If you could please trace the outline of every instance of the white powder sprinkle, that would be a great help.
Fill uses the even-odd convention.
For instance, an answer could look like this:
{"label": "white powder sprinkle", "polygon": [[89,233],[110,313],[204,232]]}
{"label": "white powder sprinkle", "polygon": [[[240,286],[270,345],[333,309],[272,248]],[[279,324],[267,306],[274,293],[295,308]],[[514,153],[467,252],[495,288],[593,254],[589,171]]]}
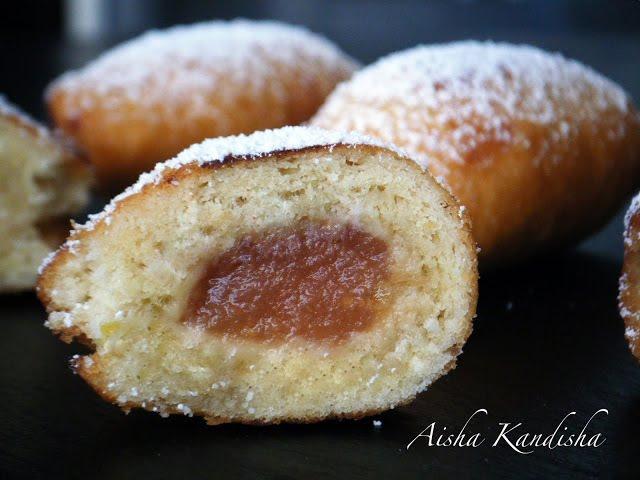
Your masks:
{"label": "white powder sprinkle", "polygon": [[62,318],[62,322],[64,326],[64,327],[68,328],[72,326],[73,322],[73,315],[68,312],[61,312]]}
{"label": "white powder sprinkle", "polygon": [[54,252],[51,252],[45,257],[41,263],[38,268],[38,275],[41,275],[46,268],[53,260],[54,259],[57,252],[53,251]]}
{"label": "white powder sprinkle", "polygon": [[69,328],[73,325],[74,316],[69,312],[59,311],[51,312],[48,318],[45,322],[45,326],[52,329]]}
{"label": "white powder sprinkle", "polygon": [[358,65],[329,41],[303,28],[272,21],[252,21],[239,19],[234,21],[213,21],[174,27],[160,31],[151,31],[118,46],[107,52],[81,70],[65,74],[52,84],[47,93],[48,97],[58,89],[73,90],[68,106],[80,112],[99,107],[103,114],[120,115],[120,107],[134,102],[139,105],[172,111],[187,103],[190,110],[219,123],[226,119],[207,101],[206,91],[222,92],[217,96],[232,105],[239,92],[246,97],[256,98],[268,90],[270,96],[287,97],[287,85],[283,71],[295,72],[301,85],[312,84],[329,89],[333,86],[324,84],[318,72],[334,72],[337,78],[347,78]]}
{"label": "white powder sprinkle", "polygon": [[[609,111],[627,112],[629,97],[618,85],[578,62],[529,46],[487,42],[464,41],[443,45],[420,46],[390,55],[365,68],[337,88],[311,123],[339,129],[370,132],[387,141],[394,141],[406,148],[421,165],[426,166],[432,156],[443,157],[452,162],[463,162],[466,154],[486,142],[514,142],[526,149],[532,146],[524,136],[512,136],[511,128],[512,123],[522,121],[545,126],[550,130],[550,137],[557,143],[575,134],[570,126],[601,117]],[[624,120],[610,127],[613,137],[624,134]],[[446,178],[446,165],[441,162],[440,166]]]}
{"label": "white powder sprinkle", "polygon": [[66,247],[69,252],[73,254],[77,254],[77,248],[80,244],[80,240],[70,240],[66,242]]}
{"label": "white powder sprinkle", "polygon": [[184,404],[180,403],[176,406],[177,410],[178,410],[182,412],[185,415],[190,417],[194,415],[193,414],[191,408]]}
{"label": "white powder sprinkle", "polygon": [[[77,241],[72,238],[80,230],[93,230],[97,224],[110,217],[120,202],[127,198],[140,193],[147,186],[160,183],[168,172],[190,164],[202,165],[215,162],[222,162],[231,157],[247,159],[258,159],[272,152],[299,150],[315,146],[334,146],[339,144],[348,146],[371,145],[389,149],[401,156],[406,156],[403,152],[391,145],[361,134],[330,131],[313,127],[296,126],[256,132],[250,135],[242,135],[210,139],[191,146],[172,159],[156,165],[152,171],[141,175],[136,183],[111,200],[101,213],[89,215],[89,220],[83,225],[75,224],[70,238],[60,249],[71,249],[77,247]],[[235,348],[230,351],[230,357],[235,355]]]}
{"label": "white powder sprinkle", "polygon": [[632,241],[631,236],[631,223],[632,219],[640,210],[640,192],[632,200],[625,214],[624,219],[624,225],[625,229],[624,234],[625,244],[630,245]]}
{"label": "white powder sprinkle", "polygon": [[381,428],[382,426],[382,421],[378,420],[373,420],[373,426],[376,428]]}
{"label": "white powder sprinkle", "polygon": [[628,339],[633,340],[638,337],[639,333],[638,330],[632,327],[627,327],[625,330],[625,335]]}

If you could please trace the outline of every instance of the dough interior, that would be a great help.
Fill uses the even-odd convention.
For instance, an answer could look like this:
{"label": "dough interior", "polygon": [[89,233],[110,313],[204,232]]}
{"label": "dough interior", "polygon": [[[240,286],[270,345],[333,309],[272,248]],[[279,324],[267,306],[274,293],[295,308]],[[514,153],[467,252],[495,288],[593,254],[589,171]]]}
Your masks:
{"label": "dough interior", "polygon": [[53,139],[48,132],[20,112],[14,111],[6,112],[2,96],[0,98],[0,292],[10,292],[31,289],[35,286],[38,267],[47,254],[60,245],[69,231],[69,217],[78,212],[87,204],[90,175],[86,166]]}
{"label": "dough interior", "polygon": [[[328,417],[360,416],[407,402],[452,367],[470,331],[476,296],[475,253],[456,201],[413,163],[388,150],[369,146],[338,145],[272,153],[261,158],[227,158],[224,162],[188,164],[174,170],[165,168],[160,179],[118,202],[110,213],[74,235],[41,276],[41,295],[51,312],[47,325],[64,337],[88,338],[96,352],[77,359],[77,372],[103,396],[125,409],[140,407],[161,413],[200,414],[212,423],[235,421],[246,422],[316,421]],[[273,269],[281,272],[288,259],[295,263],[282,279],[271,275],[250,293],[256,298],[265,293],[276,303],[288,301],[287,280],[307,274],[296,269],[314,257],[329,269],[308,285],[314,298],[338,292],[344,305],[314,303],[307,312],[296,301],[292,311],[304,311],[305,324],[296,325],[292,318],[269,326],[260,324],[259,319],[244,317],[245,333],[228,321],[220,323],[222,334],[182,321],[192,293],[214,259],[259,251],[269,256],[283,245],[290,251],[306,234],[309,248],[298,254],[286,253]],[[232,315],[270,311],[266,303],[236,310],[227,302],[239,289],[225,291],[215,308],[232,308]],[[354,295],[358,314],[347,319],[348,333],[331,316],[332,309],[348,308]],[[217,278],[239,273],[225,260]],[[331,250],[336,239],[353,238],[354,244]],[[329,311],[326,327],[309,327]],[[295,326],[307,332],[282,340]],[[268,268],[269,262],[262,260],[251,265]],[[202,146],[190,150],[201,156]],[[339,288],[328,288],[330,282],[338,282]],[[264,341],[265,335],[278,341]]]}

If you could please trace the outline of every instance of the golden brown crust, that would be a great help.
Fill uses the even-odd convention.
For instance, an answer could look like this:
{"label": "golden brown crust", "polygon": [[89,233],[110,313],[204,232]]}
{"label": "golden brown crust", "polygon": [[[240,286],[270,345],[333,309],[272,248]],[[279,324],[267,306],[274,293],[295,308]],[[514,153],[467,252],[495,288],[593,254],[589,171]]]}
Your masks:
{"label": "golden brown crust", "polygon": [[[158,162],[173,156],[188,146],[206,138],[247,133],[262,129],[301,124],[312,116],[336,84],[350,76],[355,66],[347,57],[336,54],[333,61],[314,62],[314,48],[327,48],[312,36],[313,41],[293,47],[287,44],[281,46],[298,61],[282,62],[275,51],[265,51],[252,45],[258,44],[261,37],[259,31],[255,38],[242,45],[261,57],[257,63],[263,67],[257,69],[253,63],[247,63],[244,77],[238,82],[238,62],[224,59],[216,64],[207,59],[176,63],[171,67],[172,57],[165,54],[167,66],[160,72],[155,71],[141,98],[124,95],[120,86],[106,92],[95,81],[82,79],[83,71],[71,85],[63,80],[52,85],[47,96],[48,109],[55,124],[79,144],[96,167],[101,185],[108,191],[118,190],[134,181],[139,174],[150,169]],[[173,95],[174,78],[192,75],[210,76],[206,85],[201,82],[185,96]],[[153,96],[160,96],[164,91],[167,102],[147,100]],[[119,68],[134,70],[139,66],[123,64]],[[114,101],[118,106],[114,114]]]}
{"label": "golden brown crust", "polygon": [[[145,185],[139,192],[125,198],[116,204],[112,214],[124,214],[127,210],[134,209],[152,189],[172,189],[176,182],[191,176],[208,176],[211,169],[232,168],[237,165],[246,164],[257,161],[252,157],[226,156],[223,161],[200,164],[187,164],[175,169],[164,169],[158,182]],[[141,408],[150,411],[159,411],[160,405],[162,414],[185,414],[175,407],[148,401],[143,403],[129,400],[122,402],[107,388],[106,375],[102,372],[100,358],[94,354],[76,358],[74,369],[103,399],[117,405],[126,412],[134,408]],[[381,409],[335,414],[323,417],[304,417],[300,418],[288,417],[266,419],[261,421],[249,416],[237,416],[233,418],[213,417],[208,413],[195,410],[190,414],[204,417],[206,422],[211,425],[233,422],[254,425],[265,425],[291,422],[300,423],[312,423],[332,419],[358,419],[379,413],[388,409]],[[439,188],[446,202],[441,205],[451,217],[462,221],[461,238],[463,250],[473,252],[476,248],[472,235],[468,216],[453,196],[445,189],[435,182],[428,172],[409,159],[397,156],[405,165]],[[49,313],[62,310],[63,306],[55,304],[48,292],[52,289],[59,270],[72,256],[67,242],[56,254],[41,273],[38,284],[38,296]],[[317,153],[328,152],[345,145],[316,146],[276,151],[265,157],[259,158],[282,160],[295,153]],[[455,368],[456,358],[472,331],[472,318],[468,318],[465,331],[460,333],[456,344],[452,348],[453,359],[448,363],[433,381]],[[469,302],[471,312],[475,312],[478,298],[478,282],[477,257],[473,255],[467,283],[471,288]],[[53,332],[67,342],[75,339],[91,347],[91,342],[77,326],[59,328]],[[90,237],[101,235],[106,225],[102,219],[96,223],[91,230],[75,230],[68,240],[84,242]],[[370,145],[358,145],[358,148],[363,149],[373,155],[380,151],[381,147]],[[402,404],[410,403],[416,396],[402,400]]]}
{"label": "golden brown crust", "polygon": [[[624,121],[628,134],[621,140],[607,138],[607,128],[592,127],[595,132],[556,146],[546,154],[540,165],[535,165],[533,160],[544,147],[547,133],[543,127],[531,124],[510,125],[511,131],[527,131],[533,145],[527,150],[505,144],[480,144],[466,153],[464,162],[451,162],[443,156],[433,156],[429,167],[434,175],[443,174],[451,190],[467,208],[473,224],[474,236],[480,247],[480,261],[485,267],[509,264],[543,250],[571,244],[602,227],[623,204],[640,180],[640,122],[632,105]],[[492,158],[490,165],[477,160],[479,157]],[[376,136],[375,131],[363,132]]]}
{"label": "golden brown crust", "polygon": [[619,304],[620,312],[625,324],[625,335],[631,351],[636,358],[640,361],[640,213],[636,199],[632,204],[626,217],[625,242],[625,249],[623,266],[619,284]]}
{"label": "golden brown crust", "polygon": [[[486,266],[509,264],[545,250],[571,244],[600,228],[623,204],[640,180],[640,117],[626,94],[614,84],[584,67],[539,51],[510,46],[455,44],[451,46],[422,47],[399,53],[361,71],[334,92],[310,123],[320,127],[353,130],[392,142],[426,165],[435,177],[441,177],[469,212],[473,225],[474,237],[481,248],[480,263]],[[403,98],[392,97],[397,88],[388,69],[404,59],[405,70],[397,69],[411,79],[406,87],[425,88],[424,97],[407,95]],[[487,66],[483,57],[468,59],[467,49],[478,49],[486,54],[500,56],[495,65]],[[449,66],[442,75],[422,66],[435,58]],[[380,86],[383,101],[362,90],[374,86],[376,75]],[[548,79],[542,76],[549,62],[559,78]],[[538,71],[535,64],[528,72],[522,65],[529,57],[542,65]],[[473,82],[464,78],[465,68],[479,77]],[[541,120],[538,111],[544,111],[547,116]],[[529,81],[527,74],[537,77]],[[438,96],[441,90],[449,95]]]}

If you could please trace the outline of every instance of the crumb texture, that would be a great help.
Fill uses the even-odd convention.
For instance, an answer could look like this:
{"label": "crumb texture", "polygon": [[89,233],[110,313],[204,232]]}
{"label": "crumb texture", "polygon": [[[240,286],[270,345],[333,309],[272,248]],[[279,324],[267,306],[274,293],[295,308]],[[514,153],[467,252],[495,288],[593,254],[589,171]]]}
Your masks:
{"label": "crumb texture", "polygon": [[[210,422],[276,423],[283,421],[310,422],[332,417],[355,417],[390,408],[408,401],[452,367],[471,329],[475,307],[477,282],[475,250],[458,203],[419,167],[390,150],[365,144],[363,138],[319,132],[317,145],[285,134],[297,132],[302,138],[312,130],[286,130],[241,138],[210,141],[191,149],[145,178],[87,228],[77,230],[45,268],[40,280],[41,296],[49,311],[48,327],[67,339],[78,336],[88,339],[96,353],[76,358],[77,371],[104,397],[126,409],[138,407],[164,414],[202,415]],[[212,260],[232,250],[242,239],[298,226],[311,219],[333,226],[351,226],[387,244],[388,277],[383,280],[387,308],[377,312],[371,328],[355,331],[340,342],[294,335],[281,342],[266,342],[230,335],[211,335],[200,326],[181,322],[191,292]],[[352,139],[358,143],[340,144],[340,139]],[[298,150],[284,149],[293,142]],[[230,150],[237,156],[229,162]],[[323,242],[312,244],[325,249]]]}
{"label": "crumb texture", "polygon": [[172,159],[157,164],[152,171],[141,174],[136,182],[114,198],[100,213],[89,216],[89,220],[85,224],[75,227],[79,229],[91,230],[101,221],[109,222],[109,217],[119,203],[129,197],[142,191],[146,186],[160,183],[167,174],[189,164],[201,166],[211,163],[222,163],[226,159],[240,158],[245,159],[256,159],[275,152],[303,149],[320,146],[333,147],[339,144],[354,147],[358,145],[370,145],[384,147],[402,155],[401,151],[392,145],[362,134],[351,132],[343,132],[312,127],[294,126],[256,132],[249,135],[240,135],[210,139],[189,147]]}
{"label": "crumb texture", "polygon": [[89,174],[87,168],[63,145],[41,125],[31,119],[0,96],[0,292],[12,292],[34,288],[38,265],[49,252],[59,246],[68,231],[69,223],[66,217],[79,212],[88,202]]}

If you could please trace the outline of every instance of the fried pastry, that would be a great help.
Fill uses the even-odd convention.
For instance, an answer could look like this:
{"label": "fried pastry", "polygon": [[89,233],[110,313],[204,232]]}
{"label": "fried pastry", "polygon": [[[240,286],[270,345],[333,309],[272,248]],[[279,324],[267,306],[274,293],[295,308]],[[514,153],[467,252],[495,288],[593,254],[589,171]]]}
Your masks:
{"label": "fried pastry", "polygon": [[398,152],[365,137],[302,127],[289,127],[242,136],[212,139],[188,148],[172,160],[161,164],[116,198],[97,216],[76,230],[45,267],[39,281],[39,294],[49,313],[47,326],[67,341],[77,338],[91,346],[93,353],[75,359],[76,371],[103,397],[127,410],[138,407],[166,415],[173,413],[202,416],[210,423],[238,422],[247,423],[313,422],[328,418],[357,418],[404,404],[453,367],[471,330],[477,296],[476,252],[463,211],[455,199],[425,171]]}
{"label": "fried pastry", "polygon": [[625,250],[623,268],[619,283],[619,308],[625,324],[625,337],[634,356],[640,360],[640,195],[636,195],[631,203],[625,216],[624,246]]}
{"label": "fried pastry", "polygon": [[309,119],[337,84],[351,75],[357,65],[329,41],[302,28],[269,21],[215,21],[149,32],[109,51],[82,69],[65,74],[50,86],[46,97],[53,121],[82,147],[96,167],[103,187],[118,190],[134,181],[139,174],[152,168],[156,162],[167,159],[193,143],[209,137],[248,133],[258,130],[298,124]]}
{"label": "fried pastry", "polygon": [[629,97],[618,85],[578,62],[531,47],[466,41],[444,45],[422,46],[391,55],[364,69],[337,88],[310,123],[319,127],[358,131],[397,144],[444,182],[469,211],[475,238],[481,248],[480,263],[486,266],[509,264],[545,250],[574,243],[598,229],[619,209],[640,180],[640,121]]}

